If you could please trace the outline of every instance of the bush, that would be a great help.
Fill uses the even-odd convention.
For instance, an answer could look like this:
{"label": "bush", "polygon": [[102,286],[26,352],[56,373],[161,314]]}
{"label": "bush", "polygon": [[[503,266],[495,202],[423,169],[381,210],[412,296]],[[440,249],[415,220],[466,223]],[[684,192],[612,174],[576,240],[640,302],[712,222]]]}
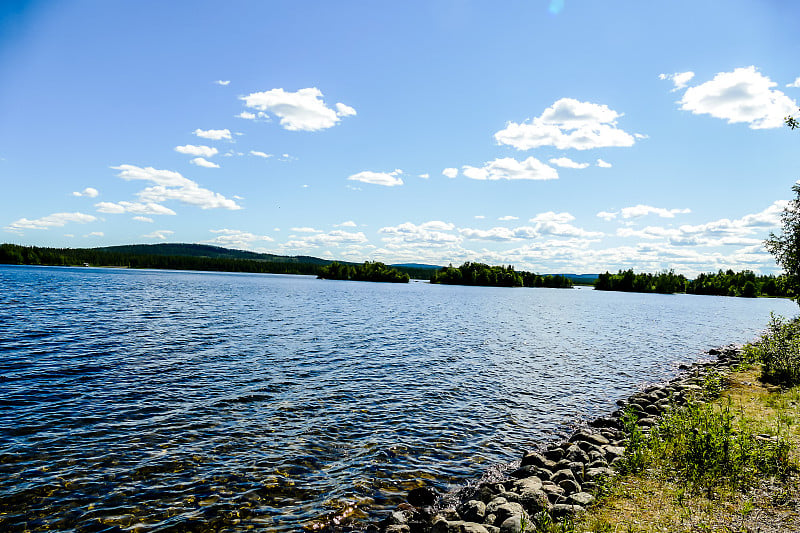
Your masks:
{"label": "bush", "polygon": [[788,320],[772,315],[767,331],[757,342],[745,346],[745,357],[762,362],[762,381],[788,386],[800,384],[800,320],[796,319]]}

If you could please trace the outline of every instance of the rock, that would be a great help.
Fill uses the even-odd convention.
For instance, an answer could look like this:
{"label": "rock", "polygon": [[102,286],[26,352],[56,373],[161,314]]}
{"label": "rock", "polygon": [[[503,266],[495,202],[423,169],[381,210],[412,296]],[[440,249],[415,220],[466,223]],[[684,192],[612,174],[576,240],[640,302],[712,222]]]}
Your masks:
{"label": "rock", "polygon": [[605,450],[606,457],[612,460],[616,458],[624,456],[625,451],[624,447],[607,445],[603,447],[604,452]]}
{"label": "rock", "polygon": [[[608,463],[602,456],[592,461],[587,465],[586,466],[586,470],[593,468],[606,468],[608,467]],[[586,476],[586,472],[584,475]]]}
{"label": "rock", "polygon": [[552,447],[554,448],[549,448],[544,452],[544,456],[549,460],[556,462],[561,460],[564,455],[564,450],[557,447]]}
{"label": "rock", "polygon": [[556,472],[553,477],[552,481],[557,484],[561,484],[559,482],[566,479],[575,480],[573,472],[569,469],[563,469]]}
{"label": "rock", "polygon": [[515,492],[519,493],[521,495],[527,492],[532,491],[541,491],[543,483],[541,479],[537,477],[533,476],[515,481],[512,486]]}
{"label": "rock", "polygon": [[[579,481],[583,479],[585,466],[584,462],[571,462],[568,466],[577,480]],[[588,457],[587,460],[588,462]]]}
{"label": "rock", "polygon": [[406,499],[412,505],[416,507],[430,506],[435,503],[437,497],[437,493],[432,487],[425,487],[415,488],[410,491]]}
{"label": "rock", "polygon": [[469,522],[465,522],[460,525],[460,533],[489,533],[487,529],[484,525],[477,523]]}
{"label": "rock", "polygon": [[565,494],[570,494],[582,491],[581,490],[581,487],[576,480],[572,479],[562,479],[558,484],[558,486],[565,490]]}
{"label": "rock", "polygon": [[576,445],[572,445],[567,449],[565,457],[571,462],[575,462],[586,463],[589,459],[587,454],[580,447]]}
{"label": "rock", "polygon": [[516,515],[508,518],[500,525],[500,533],[523,533],[522,516],[520,515]]}
{"label": "rock", "polygon": [[486,505],[484,502],[476,500],[471,500],[458,507],[459,514],[465,521],[472,522],[483,522],[486,514]]}
{"label": "rock", "polygon": [[569,504],[578,505],[586,507],[592,503],[596,499],[592,495],[586,492],[578,492],[570,495],[567,499]]}
{"label": "rock", "polygon": [[721,355],[721,353],[719,350],[715,349],[711,349],[706,352],[710,355],[715,356]]}
{"label": "rock", "polygon": [[606,467],[595,467],[593,468],[588,468],[585,474],[585,478],[589,480],[595,480],[602,477],[612,477],[614,474],[610,468]]}
{"label": "rock", "polygon": [[494,498],[502,491],[505,490],[501,484],[488,483],[484,483],[479,485],[474,495],[474,499],[478,499],[486,503],[490,502]]}
{"label": "rock", "polygon": [[407,523],[409,519],[408,514],[404,511],[399,510],[391,513],[387,520],[388,524],[393,525],[402,525]]}
{"label": "rock", "polygon": [[493,525],[501,525],[510,517],[517,516],[521,516],[525,514],[525,512],[521,504],[513,502],[509,502],[499,506],[494,513],[496,517]]}
{"label": "rock", "polygon": [[524,478],[536,475],[539,471],[539,467],[532,465],[525,465],[511,472],[510,476],[517,478]]}
{"label": "rock", "polygon": [[551,469],[555,466],[555,462],[546,458],[545,456],[539,453],[534,451],[535,452],[529,452],[524,455],[522,459],[521,465],[522,467],[530,465],[535,466],[540,468]]}
{"label": "rock", "polygon": [[462,521],[448,521],[444,519],[436,520],[432,525],[431,532],[434,533],[461,533],[461,526],[465,523]]}
{"label": "rock", "polygon": [[649,417],[645,417],[647,418],[642,418],[637,421],[637,425],[641,426],[639,427],[644,427],[649,428],[656,425],[657,421],[653,418]]}
{"label": "rock", "polygon": [[586,510],[579,505],[563,504],[557,504],[553,506],[552,513],[553,517],[558,518],[562,518],[574,516],[584,512]]}
{"label": "rock", "polygon": [[499,496],[504,498],[508,501],[506,502],[511,502],[520,503],[520,496],[517,492],[506,491],[501,493],[500,492]]}
{"label": "rock", "polygon": [[507,499],[503,497],[496,497],[488,503],[486,507],[486,515],[492,514],[496,514],[496,510],[502,505],[509,503]]}
{"label": "rock", "polygon": [[384,529],[385,533],[410,533],[410,527],[405,524],[401,525],[390,525]]}

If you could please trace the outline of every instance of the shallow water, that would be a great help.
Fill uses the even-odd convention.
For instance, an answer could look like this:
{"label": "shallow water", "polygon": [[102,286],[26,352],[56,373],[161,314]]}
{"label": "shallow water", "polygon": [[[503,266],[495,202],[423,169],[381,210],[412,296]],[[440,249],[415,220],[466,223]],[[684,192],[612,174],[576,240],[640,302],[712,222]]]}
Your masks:
{"label": "shallow water", "polygon": [[580,421],[613,410],[613,402],[641,385],[674,375],[678,364],[698,359],[708,348],[752,339],[767,323],[770,311],[792,317],[797,305],[787,300],[612,293],[588,290],[516,289],[321,281],[311,277],[76,268],[0,266],[0,531],[108,531],[241,530],[293,531],[338,522],[356,524],[397,504],[409,488],[428,482],[443,491],[480,476],[486,469],[516,459],[522,449],[550,440]]}

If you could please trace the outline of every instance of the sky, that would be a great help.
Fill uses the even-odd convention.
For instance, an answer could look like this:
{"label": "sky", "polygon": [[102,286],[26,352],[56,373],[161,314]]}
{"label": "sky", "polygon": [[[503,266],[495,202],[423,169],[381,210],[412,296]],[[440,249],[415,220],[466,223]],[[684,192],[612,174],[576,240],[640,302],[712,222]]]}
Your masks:
{"label": "sky", "polygon": [[294,1],[4,0],[0,12],[0,242],[53,247],[86,247],[165,242],[200,243],[285,255],[310,255],[329,259],[446,265],[477,261],[546,273],[594,273],[624,269],[652,272],[669,269],[688,275],[731,268],[774,274],[779,271],[762,244],[771,231],[779,231],[781,213],[800,174],[800,136],[782,123],[800,104],[800,3],[791,0],[667,1],[540,0],[491,2],[444,0],[394,2]]}

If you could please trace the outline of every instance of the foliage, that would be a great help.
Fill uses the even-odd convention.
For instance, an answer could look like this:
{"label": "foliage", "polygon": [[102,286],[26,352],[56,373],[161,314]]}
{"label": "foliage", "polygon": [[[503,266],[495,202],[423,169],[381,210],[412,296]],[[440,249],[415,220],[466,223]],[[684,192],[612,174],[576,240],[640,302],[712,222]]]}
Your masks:
{"label": "foliage", "polygon": [[635,274],[632,269],[624,271],[620,270],[617,274],[601,273],[594,285],[595,289],[628,292],[660,293],[667,294],[685,291],[687,280],[683,275],[677,275],[671,270],[662,272],[655,275],[648,273]]}
{"label": "foliage", "polygon": [[800,184],[796,184],[791,188],[796,197],[788,203],[781,215],[782,227],[782,235],[771,234],[764,244],[768,251],[775,257],[776,261],[783,269],[786,274],[787,281],[793,291],[793,297],[799,304],[800,286]]}
{"label": "foliage", "polygon": [[737,420],[729,402],[721,407],[701,400],[690,400],[684,407],[667,412],[648,434],[644,434],[636,423],[636,415],[631,411],[626,411],[622,419],[628,441],[621,467],[621,473],[636,473],[654,465],[675,474],[693,490],[704,489],[710,493],[715,486],[725,483],[740,489],[748,488],[757,476],[774,475],[785,477],[790,471],[789,451],[790,446],[786,438],[780,437],[767,438],[756,434],[750,422],[745,419]]}
{"label": "foliage", "polygon": [[762,380],[768,382],[789,386],[800,384],[800,319],[786,320],[776,316],[772,315],[767,331],[759,340],[746,346],[745,351],[746,357],[760,361],[762,365]]}
{"label": "foliage", "polygon": [[350,265],[334,262],[319,269],[318,278],[323,279],[329,279],[378,282],[408,283],[410,278],[407,273],[403,273],[380,262],[371,262],[367,261],[361,265]]}
{"label": "foliage", "polygon": [[515,271],[513,266],[491,266],[481,263],[466,262],[456,269],[451,265],[435,272],[431,279],[431,283],[458,285],[511,287],[537,287],[570,288],[574,285],[568,277],[557,275],[548,275],[542,276],[531,272]]}
{"label": "foliage", "polygon": [[784,122],[785,120],[785,123],[789,128],[793,130],[797,128],[800,128],[800,119],[790,115],[790,116],[785,117]]}

